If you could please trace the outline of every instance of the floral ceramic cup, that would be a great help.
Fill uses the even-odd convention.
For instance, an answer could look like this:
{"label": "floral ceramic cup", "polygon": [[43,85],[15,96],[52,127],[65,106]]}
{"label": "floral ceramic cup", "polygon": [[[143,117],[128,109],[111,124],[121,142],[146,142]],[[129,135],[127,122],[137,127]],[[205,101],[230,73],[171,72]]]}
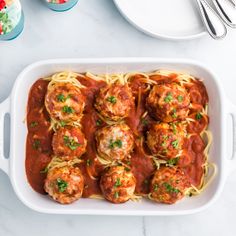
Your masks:
{"label": "floral ceramic cup", "polygon": [[45,0],[48,7],[53,10],[58,11],[64,11],[68,10],[74,6],[78,1],[79,0]]}
{"label": "floral ceramic cup", "polygon": [[24,18],[21,6],[19,0],[0,0],[0,40],[10,40],[15,38],[22,32],[24,24]]}

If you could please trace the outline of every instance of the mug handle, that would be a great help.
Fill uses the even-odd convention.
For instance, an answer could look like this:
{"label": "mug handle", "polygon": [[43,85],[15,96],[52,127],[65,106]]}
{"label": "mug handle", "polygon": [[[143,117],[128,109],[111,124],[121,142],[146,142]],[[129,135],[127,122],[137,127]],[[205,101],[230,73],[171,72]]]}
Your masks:
{"label": "mug handle", "polygon": [[0,104],[0,169],[2,169],[8,176],[9,170],[9,159],[6,158],[4,154],[4,119],[6,114],[10,114],[10,98],[7,98],[5,101]]}

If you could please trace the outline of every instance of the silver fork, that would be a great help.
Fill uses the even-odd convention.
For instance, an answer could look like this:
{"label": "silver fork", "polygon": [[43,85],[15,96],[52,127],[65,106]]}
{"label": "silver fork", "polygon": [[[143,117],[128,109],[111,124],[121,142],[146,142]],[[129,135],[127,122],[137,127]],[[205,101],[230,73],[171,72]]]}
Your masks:
{"label": "silver fork", "polygon": [[206,0],[196,0],[198,4],[203,21],[208,32],[212,38],[216,39],[220,39],[224,38],[227,34],[227,29],[223,21],[213,8],[212,8]]}

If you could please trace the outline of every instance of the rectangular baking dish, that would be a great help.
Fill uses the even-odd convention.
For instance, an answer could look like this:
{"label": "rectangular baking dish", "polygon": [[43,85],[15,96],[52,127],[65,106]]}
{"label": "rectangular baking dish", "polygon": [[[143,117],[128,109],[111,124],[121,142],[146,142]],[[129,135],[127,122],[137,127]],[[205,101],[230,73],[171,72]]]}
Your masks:
{"label": "rectangular baking dish", "polygon": [[[217,198],[222,190],[224,184],[228,175],[236,166],[235,154],[234,150],[228,151],[228,143],[233,144],[234,138],[232,134],[232,129],[236,113],[236,107],[227,100],[222,90],[222,86],[216,75],[204,66],[192,61],[186,60],[147,58],[106,58],[102,59],[65,59],[41,61],[28,66],[17,78],[11,94],[0,106],[0,168],[9,176],[16,194],[23,203],[34,210],[45,213],[63,214],[110,215],[177,215],[190,214],[201,211],[213,203]],[[27,129],[25,121],[28,94],[30,89],[34,82],[38,79],[63,70],[69,70],[80,72],[106,73],[140,71],[152,71],[159,69],[166,69],[189,73],[199,78],[203,79],[208,91],[210,100],[209,107],[210,124],[209,128],[213,135],[213,142],[210,152],[210,161],[214,162],[218,168],[218,172],[215,178],[211,184],[201,195],[194,197],[185,199],[173,205],[168,205],[158,204],[144,199],[140,202],[134,202],[130,201],[124,204],[115,205],[103,200],[86,199],[82,199],[70,205],[61,205],[51,200],[49,197],[38,194],[32,189],[28,183],[25,170],[25,153]],[[10,155],[9,159],[4,158],[3,149],[4,116],[9,112],[11,119],[11,128]],[[226,124],[231,123],[231,128]]]}

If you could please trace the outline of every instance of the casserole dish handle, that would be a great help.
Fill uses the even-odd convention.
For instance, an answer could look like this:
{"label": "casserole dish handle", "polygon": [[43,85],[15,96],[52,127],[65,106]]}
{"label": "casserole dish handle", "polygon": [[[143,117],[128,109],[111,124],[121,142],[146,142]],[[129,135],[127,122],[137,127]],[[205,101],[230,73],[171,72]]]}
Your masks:
{"label": "casserole dish handle", "polygon": [[7,175],[9,171],[9,159],[6,158],[4,154],[4,121],[5,115],[10,113],[10,98],[7,98],[5,101],[0,104],[0,169],[2,169]]}
{"label": "casserole dish handle", "polygon": [[228,108],[227,115],[230,115],[232,118],[232,150],[232,154],[231,158],[226,158],[227,162],[227,166],[229,170],[229,174],[233,171],[235,171],[236,169],[236,105],[235,105],[228,100],[227,102],[228,106],[227,106]]}

